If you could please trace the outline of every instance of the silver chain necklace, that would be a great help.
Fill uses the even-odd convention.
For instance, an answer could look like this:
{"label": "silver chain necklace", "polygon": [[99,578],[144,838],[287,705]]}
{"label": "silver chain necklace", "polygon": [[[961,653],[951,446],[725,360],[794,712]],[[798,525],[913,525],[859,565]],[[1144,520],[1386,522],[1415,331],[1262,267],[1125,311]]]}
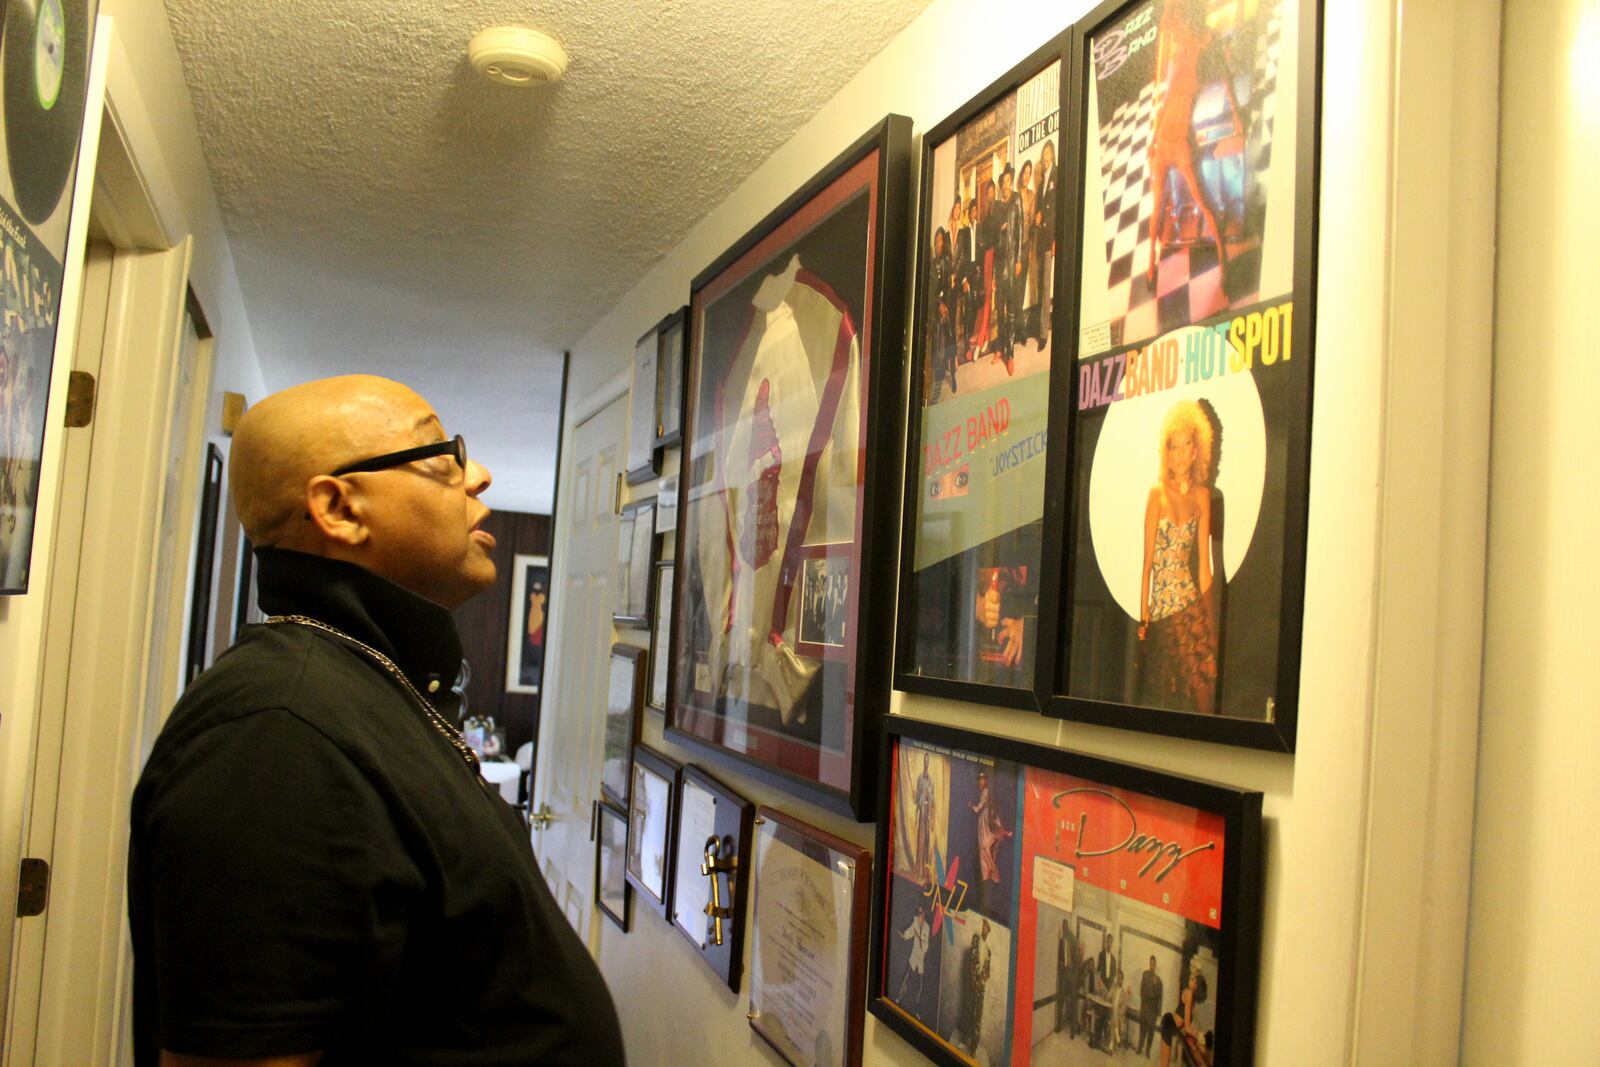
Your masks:
{"label": "silver chain necklace", "polygon": [[333,626],[304,615],[275,615],[264,620],[269,625],[293,624],[320,630],[336,637],[362,651],[397,679],[420,707],[428,721],[462,757],[475,774],[480,774],[479,757],[465,741],[462,734],[422,696],[396,664],[381,652]]}

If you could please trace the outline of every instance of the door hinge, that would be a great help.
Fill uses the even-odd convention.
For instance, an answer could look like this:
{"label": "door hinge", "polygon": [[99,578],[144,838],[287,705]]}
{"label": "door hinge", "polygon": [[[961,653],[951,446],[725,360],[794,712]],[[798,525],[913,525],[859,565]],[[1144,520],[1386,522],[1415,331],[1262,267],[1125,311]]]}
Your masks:
{"label": "door hinge", "polygon": [[80,428],[90,426],[93,417],[96,395],[96,381],[93,375],[85,371],[70,371],[65,417],[65,427],[70,428]]}
{"label": "door hinge", "polygon": [[24,858],[21,862],[16,914],[20,918],[38,916],[45,911],[49,897],[50,868],[47,861],[36,858]]}

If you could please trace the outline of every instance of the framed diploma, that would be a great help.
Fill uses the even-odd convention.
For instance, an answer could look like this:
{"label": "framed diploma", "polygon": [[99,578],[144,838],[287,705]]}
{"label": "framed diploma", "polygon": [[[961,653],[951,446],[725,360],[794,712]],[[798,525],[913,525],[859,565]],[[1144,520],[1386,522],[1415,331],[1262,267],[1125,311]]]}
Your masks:
{"label": "framed diploma", "polygon": [[616,625],[628,628],[647,628],[650,622],[651,608],[650,597],[655,565],[659,552],[659,541],[655,532],[655,497],[624,504],[619,521],[617,584],[617,604],[612,618]]}
{"label": "framed diploma", "polygon": [[[905,196],[910,170],[910,120],[892,115],[846,150],[695,280],[690,305],[687,409],[681,459],[673,627],[674,692],[665,727],[668,737],[832,810],[862,819],[869,817],[877,717],[888,703],[890,662],[861,641],[892,630],[895,510],[903,450],[900,436]],[[836,647],[819,656],[820,643],[802,641],[801,568],[826,546],[839,546],[827,569],[843,574]]]}
{"label": "framed diploma", "polygon": [[756,1033],[793,1067],[860,1067],[862,1057],[871,853],[774,809],[762,807],[757,815],[754,845],[754,910],[749,1021]]}
{"label": "framed diploma", "polygon": [[1050,484],[1059,492],[1061,525],[1046,538],[1061,586],[1050,714],[1081,721],[1281,751],[1294,751],[1297,722],[1312,416],[1320,6],[1315,0],[1267,0],[1238,6],[1191,0],[1123,0],[1103,4],[1075,28],[1072,43],[1073,131],[1081,146],[1067,189],[1082,239],[1072,299],[1077,321],[1067,357],[1053,366],[1052,405],[1062,415],[1051,435]]}
{"label": "framed diploma", "polygon": [[659,402],[658,369],[658,335],[653,328],[637,340],[632,366],[630,390],[630,413],[626,477],[629,484],[647,481],[659,475],[661,453],[655,442],[659,434],[658,406]]}
{"label": "framed diploma", "polygon": [[1069,33],[1061,34],[924,135],[908,454],[904,501],[896,687],[906,691],[1037,711],[1043,705],[1040,671],[1054,649],[1039,639],[1046,487],[1046,448],[1052,408],[1048,382],[1068,312],[1059,296],[1060,277],[1072,263],[1061,173]]}
{"label": "framed diploma", "polygon": [[687,938],[710,968],[736,993],[739,989],[743,956],[743,940],[748,894],[749,848],[753,805],[692,764],[682,769],[675,811],[673,889],[670,912],[674,926]]}
{"label": "framed diploma", "polygon": [[1156,1058],[1173,1064],[1246,1065],[1252,1062],[1261,908],[1261,795],[1052,748],[895,717],[888,727],[877,843],[876,912],[868,995],[872,1012],[938,1064],[1085,1065]]}
{"label": "framed diploma", "polygon": [[652,910],[667,920],[672,887],[669,850],[672,839],[675,797],[681,770],[678,764],[659,753],[644,746],[636,746],[631,770],[625,877]]}
{"label": "framed diploma", "polygon": [[657,534],[673,533],[677,529],[678,495],[679,477],[676,474],[662,477],[658,483],[655,529]]}
{"label": "framed diploma", "polygon": [[601,794],[603,799],[619,806],[626,806],[629,794],[629,768],[640,727],[640,707],[643,696],[645,649],[630,645],[614,644],[611,650],[609,667],[601,783]]}
{"label": "framed diploma", "polygon": [[655,585],[655,609],[652,630],[650,666],[651,670],[646,706],[653,711],[664,713],[670,696],[672,659],[669,653],[672,627],[672,599],[674,563],[670,560],[657,563],[654,579]]}
{"label": "framed diploma", "polygon": [[658,386],[658,432],[654,445],[659,449],[677,445],[681,442],[684,393],[688,307],[686,306],[662,319],[656,328],[658,344],[657,382]]}
{"label": "framed diploma", "polygon": [[628,907],[630,892],[625,873],[628,815],[623,809],[605,802],[597,802],[595,892],[595,902],[601,911],[625,933],[628,929]]}

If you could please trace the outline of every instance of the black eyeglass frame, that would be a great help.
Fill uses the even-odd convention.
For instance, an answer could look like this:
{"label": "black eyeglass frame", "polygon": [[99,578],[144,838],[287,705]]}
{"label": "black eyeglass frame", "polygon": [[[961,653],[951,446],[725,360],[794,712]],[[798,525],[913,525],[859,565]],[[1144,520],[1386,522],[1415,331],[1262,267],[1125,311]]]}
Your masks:
{"label": "black eyeglass frame", "polygon": [[411,462],[443,455],[451,455],[464,472],[467,465],[467,451],[463,436],[458,434],[452,439],[367,458],[344,465],[331,472],[332,476],[337,477],[353,473],[380,471]]}

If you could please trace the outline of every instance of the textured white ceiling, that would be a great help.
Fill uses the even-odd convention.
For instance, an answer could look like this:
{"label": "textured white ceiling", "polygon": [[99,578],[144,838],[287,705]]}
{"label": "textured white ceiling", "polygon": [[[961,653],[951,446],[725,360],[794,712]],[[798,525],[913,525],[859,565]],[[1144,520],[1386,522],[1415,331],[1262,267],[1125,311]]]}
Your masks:
{"label": "textured white ceiling", "polygon": [[[166,0],[269,389],[329,373],[360,370],[388,374],[417,386],[496,474],[491,506],[546,512],[551,502],[562,349],[572,344],[703,216],[719,203],[917,14],[930,0],[561,0],[534,6],[509,0]],[[498,24],[530,25],[562,39],[573,61],[565,78],[553,87],[519,91],[480,81],[465,61],[466,44],[479,29]]]}

